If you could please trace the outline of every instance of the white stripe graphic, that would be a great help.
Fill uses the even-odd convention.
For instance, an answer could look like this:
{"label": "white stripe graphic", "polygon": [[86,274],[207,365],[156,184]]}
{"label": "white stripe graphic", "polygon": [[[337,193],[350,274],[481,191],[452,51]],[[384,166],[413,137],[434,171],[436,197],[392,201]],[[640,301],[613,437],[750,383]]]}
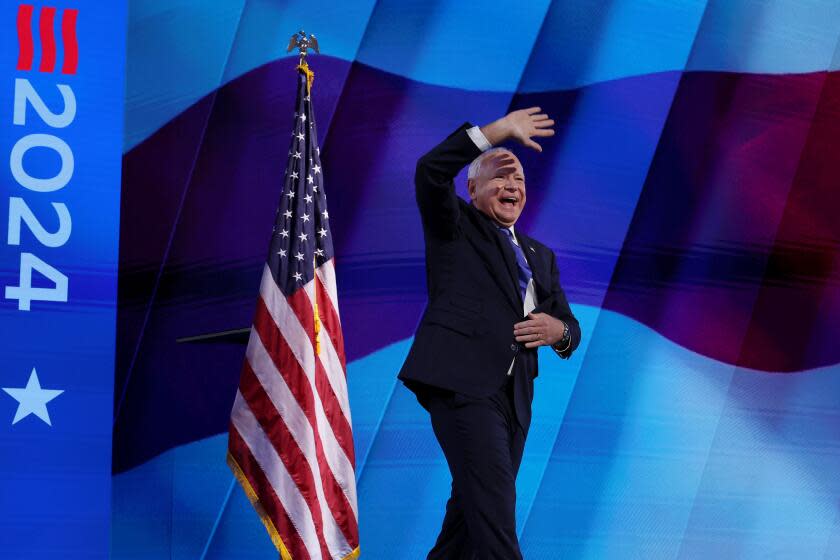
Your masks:
{"label": "white stripe graphic", "polygon": [[322,557],[315,527],[310,511],[296,484],[287,471],[272,444],[268,439],[239,391],[238,390],[231,416],[231,421],[275,491],[282,504],[313,560],[320,560]]}
{"label": "white stripe graphic", "polygon": [[[305,372],[313,393],[318,396],[315,381],[314,350],[306,333],[286,299],[275,283],[268,266],[265,265],[260,289],[261,295],[274,321],[285,337],[293,354]],[[358,518],[354,468],[338,443],[331,425],[327,419],[320,399],[315,399],[316,426],[322,441],[325,456],[329,467],[334,474],[338,483],[345,493],[352,507],[355,518]]]}
{"label": "white stripe graphic", "polygon": [[308,419],[289,388],[285,380],[277,369],[271,357],[264,347],[256,331],[252,329],[246,356],[260,383],[303,453],[315,479],[315,490],[324,526],[324,534],[329,550],[333,556],[343,557],[352,552],[328,505],[323,488],[323,478],[317,460],[315,449],[315,437]]}

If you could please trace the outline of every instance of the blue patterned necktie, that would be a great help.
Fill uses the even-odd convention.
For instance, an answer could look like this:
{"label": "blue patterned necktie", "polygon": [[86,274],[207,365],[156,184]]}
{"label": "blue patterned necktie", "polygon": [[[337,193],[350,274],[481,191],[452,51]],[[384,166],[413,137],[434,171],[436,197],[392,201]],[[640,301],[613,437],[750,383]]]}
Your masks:
{"label": "blue patterned necktie", "polygon": [[523,302],[524,301],[528,285],[532,277],[532,273],[522,249],[514,240],[512,231],[509,228],[497,226],[500,231],[507,236],[516,257],[517,262],[519,287]]}

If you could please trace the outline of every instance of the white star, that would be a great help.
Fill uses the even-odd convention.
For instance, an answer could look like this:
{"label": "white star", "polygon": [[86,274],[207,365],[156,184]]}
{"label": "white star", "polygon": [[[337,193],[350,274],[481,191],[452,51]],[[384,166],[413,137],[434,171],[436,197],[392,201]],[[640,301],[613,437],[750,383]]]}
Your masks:
{"label": "white star", "polygon": [[328,211],[326,210],[325,210],[322,212],[324,219],[328,219],[329,217]]}
{"label": "white star", "polygon": [[301,114],[300,117],[301,121],[304,122],[306,121],[306,116],[305,114]]}
{"label": "white star", "polygon": [[309,184],[313,184],[314,182],[313,176],[311,174],[307,176],[307,181]]}
{"label": "white star", "polygon": [[293,277],[294,275],[295,280],[300,281],[302,280],[302,274],[298,272],[296,273],[294,273]]}
{"label": "white star", "polygon": [[304,136],[302,133],[300,133],[295,136],[299,139],[297,140],[303,141],[305,137]]}
{"label": "white star", "polygon": [[302,261],[304,257],[304,256],[302,253],[298,252],[294,257],[300,261]]}
{"label": "white star", "polygon": [[46,404],[64,392],[63,390],[52,390],[42,389],[35,368],[33,368],[25,388],[3,388],[3,390],[18,402],[18,407],[12,423],[15,424],[30,414],[34,414],[44,422],[51,427],[51,422]]}
{"label": "white star", "polygon": [[311,195],[306,195],[304,198],[307,203],[311,203],[313,199]]}
{"label": "white star", "polygon": [[318,232],[318,233],[320,237],[324,237],[327,235],[327,231],[322,227]]}
{"label": "white star", "polygon": [[290,175],[293,179],[297,179],[299,176],[297,172],[293,171]]}
{"label": "white star", "polygon": [[318,147],[316,147],[316,152],[319,156],[320,154],[320,148]]}
{"label": "white star", "polygon": [[287,253],[286,250],[282,249],[277,254],[281,257],[286,257]]}
{"label": "white star", "polygon": [[301,241],[302,242],[306,241],[308,237],[307,234],[303,233],[302,232],[299,236],[299,237]]}
{"label": "white star", "polygon": [[284,212],[284,216],[287,218],[291,218],[292,216],[292,212],[290,210],[286,210],[288,211]]}
{"label": "white star", "polygon": [[295,194],[294,191],[290,191],[286,196],[287,196],[291,199],[294,198]]}
{"label": "white star", "polygon": [[313,187],[313,192],[318,192],[318,186],[316,185],[314,186]]}
{"label": "white star", "polygon": [[309,96],[306,96],[303,98],[305,102],[306,100],[307,102],[310,101],[310,97]]}
{"label": "white star", "polygon": [[287,238],[289,234],[289,232],[285,229],[283,229],[280,233],[281,236],[285,238]]}
{"label": "white star", "polygon": [[295,151],[293,157],[299,159],[301,158],[301,152]]}
{"label": "white star", "polygon": [[316,249],[315,252],[316,255],[322,257],[324,256],[324,252],[323,250],[319,248],[320,249]]}
{"label": "white star", "polygon": [[320,173],[321,168],[320,167],[319,165],[315,165],[313,168],[313,172],[316,174]]}
{"label": "white star", "polygon": [[309,221],[310,217],[308,214],[304,213],[301,218],[303,221],[305,223]]}

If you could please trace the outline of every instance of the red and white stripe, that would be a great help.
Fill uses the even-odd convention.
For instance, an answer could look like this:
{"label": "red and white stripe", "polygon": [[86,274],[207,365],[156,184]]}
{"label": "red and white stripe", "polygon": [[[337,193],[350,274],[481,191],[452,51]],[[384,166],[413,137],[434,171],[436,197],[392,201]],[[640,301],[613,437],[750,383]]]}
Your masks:
{"label": "red and white stripe", "polygon": [[[282,540],[281,552],[293,559],[338,559],[353,558],[358,555],[358,516],[354,466],[354,454],[343,342],[338,311],[333,263],[331,259],[317,269],[315,279],[286,298],[275,282],[267,264],[264,268],[256,310],[239,387],[231,417],[229,452],[259,502],[258,507],[273,537]],[[322,324],[318,337],[320,352],[316,352],[315,303]]]}

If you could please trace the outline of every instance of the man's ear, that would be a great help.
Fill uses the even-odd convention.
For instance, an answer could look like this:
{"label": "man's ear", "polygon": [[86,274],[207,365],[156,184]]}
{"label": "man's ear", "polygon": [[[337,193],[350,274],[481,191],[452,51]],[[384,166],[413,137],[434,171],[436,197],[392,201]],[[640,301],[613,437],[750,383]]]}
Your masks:
{"label": "man's ear", "polygon": [[468,193],[472,201],[475,199],[475,193],[476,183],[474,179],[468,179],[467,184],[468,189]]}

